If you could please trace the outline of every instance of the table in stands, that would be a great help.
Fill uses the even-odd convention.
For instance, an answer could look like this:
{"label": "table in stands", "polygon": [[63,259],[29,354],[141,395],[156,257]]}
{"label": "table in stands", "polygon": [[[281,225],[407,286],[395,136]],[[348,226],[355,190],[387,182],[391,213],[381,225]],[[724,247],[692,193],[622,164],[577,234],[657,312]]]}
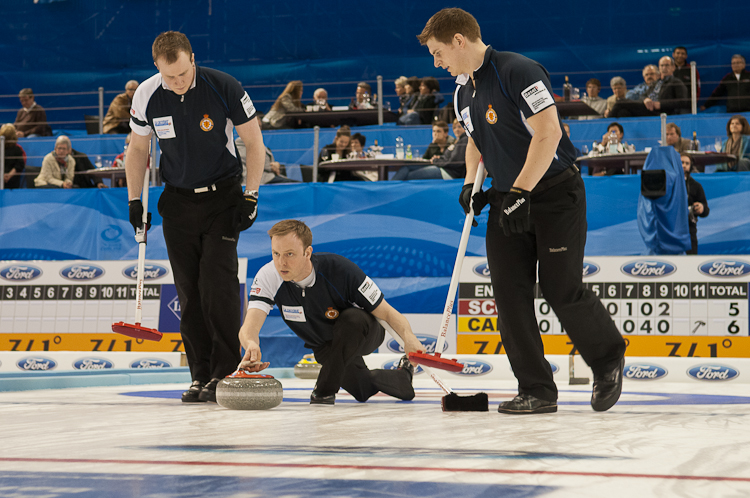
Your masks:
{"label": "table in stands", "polygon": [[373,170],[378,171],[378,180],[383,181],[388,179],[387,174],[389,170],[399,169],[404,166],[413,165],[431,165],[430,161],[422,159],[406,159],[384,158],[364,158],[360,159],[348,159],[333,161],[327,161],[321,162],[318,166],[320,170],[329,171],[344,171]]}
{"label": "table in stands", "polygon": [[[334,127],[338,127],[343,125],[354,126],[378,125],[378,109],[369,109],[367,110],[324,111],[299,112],[287,113],[290,122],[295,122],[300,121],[303,127],[307,127],[320,126],[321,128]],[[397,113],[389,110],[383,109],[383,122],[397,122],[398,118]]]}
{"label": "table in stands", "polygon": [[[82,171],[77,173],[81,173],[99,177],[109,177],[111,181],[110,186],[112,187],[116,186],[117,179],[126,178],[125,167],[102,167],[104,168],[99,168]],[[155,182],[152,183],[152,186],[157,186],[161,185],[161,180],[158,167],[154,173],[155,177]],[[151,170],[149,170],[149,174],[151,174]]]}
{"label": "table in stands", "polygon": [[555,104],[559,112],[562,117],[589,116],[596,116],[600,115],[597,111],[592,108],[583,101],[578,100],[576,101],[568,101],[556,102]]}
{"label": "table in stands", "polygon": [[[629,174],[633,174],[642,169],[649,152],[642,151],[642,152],[608,154],[602,154],[595,156],[583,156],[576,159],[576,162],[579,166],[584,165],[588,166],[590,176],[593,172],[594,168],[603,167],[609,170],[623,170]],[[722,163],[726,162],[731,159],[736,159],[736,156],[724,153],[702,152],[691,152],[686,153],[692,157],[699,172],[703,172],[707,165]]]}

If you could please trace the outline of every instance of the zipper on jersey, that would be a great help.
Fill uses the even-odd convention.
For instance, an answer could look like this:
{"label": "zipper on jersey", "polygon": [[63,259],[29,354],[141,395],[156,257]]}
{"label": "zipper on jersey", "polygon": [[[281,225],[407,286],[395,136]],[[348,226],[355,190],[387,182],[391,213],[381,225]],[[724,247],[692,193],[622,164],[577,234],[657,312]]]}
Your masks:
{"label": "zipper on jersey", "polygon": [[187,110],[185,105],[184,104],[184,100],[185,94],[181,95],[181,99],[180,101],[183,105],[182,104],[183,110],[183,116],[186,116],[187,114]]}

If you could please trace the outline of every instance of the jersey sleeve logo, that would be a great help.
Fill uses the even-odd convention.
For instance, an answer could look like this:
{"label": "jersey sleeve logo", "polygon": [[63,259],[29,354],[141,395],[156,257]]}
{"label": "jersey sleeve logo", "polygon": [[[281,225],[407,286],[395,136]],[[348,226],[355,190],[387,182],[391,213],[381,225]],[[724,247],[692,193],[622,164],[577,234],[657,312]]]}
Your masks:
{"label": "jersey sleeve logo", "polygon": [[240,101],[242,105],[244,112],[249,119],[256,111],[252,101],[246,91]]}
{"label": "jersey sleeve logo", "polygon": [[380,297],[381,296],[381,292],[377,285],[367,276],[364,281],[360,286],[358,290],[365,298],[370,304],[375,305]]}
{"label": "jersey sleeve logo", "polygon": [[535,114],[553,104],[554,100],[549,91],[541,80],[531,85],[522,91],[521,95],[533,113]]}
{"label": "jersey sleeve logo", "polygon": [[486,121],[490,124],[494,124],[498,121],[497,120],[498,117],[496,112],[492,107],[492,105],[488,105],[488,109],[485,115]]}
{"label": "jersey sleeve logo", "polygon": [[207,132],[211,130],[214,126],[214,122],[210,119],[208,114],[205,114],[203,118],[200,122],[200,127],[203,131]]}

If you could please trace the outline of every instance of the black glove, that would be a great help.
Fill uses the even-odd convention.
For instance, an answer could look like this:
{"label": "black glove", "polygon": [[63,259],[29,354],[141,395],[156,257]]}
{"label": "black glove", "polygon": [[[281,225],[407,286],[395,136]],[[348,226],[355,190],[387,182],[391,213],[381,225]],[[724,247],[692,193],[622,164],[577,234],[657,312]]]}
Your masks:
{"label": "black glove", "polygon": [[[129,207],[129,220],[136,232],[143,224],[143,207],[142,203],[140,199],[129,201],[128,205]],[[147,218],[146,231],[150,230],[151,224],[151,212],[147,213]]]}
{"label": "black glove", "polygon": [[530,226],[530,192],[513,186],[505,196],[502,204],[501,225],[506,236],[510,236],[510,233],[522,233],[529,230]]}
{"label": "black glove", "polygon": [[470,198],[473,200],[474,219],[472,221],[472,226],[478,226],[476,219],[481,213],[482,209],[487,205],[488,201],[486,192],[480,190],[471,198],[471,194],[473,187],[473,183],[464,185],[460,194],[459,201],[466,214],[469,212]]}
{"label": "black glove", "polygon": [[237,207],[235,218],[235,229],[240,232],[250,228],[256,219],[257,215],[257,205],[258,199],[257,194],[251,194],[249,195],[243,195],[242,200]]}

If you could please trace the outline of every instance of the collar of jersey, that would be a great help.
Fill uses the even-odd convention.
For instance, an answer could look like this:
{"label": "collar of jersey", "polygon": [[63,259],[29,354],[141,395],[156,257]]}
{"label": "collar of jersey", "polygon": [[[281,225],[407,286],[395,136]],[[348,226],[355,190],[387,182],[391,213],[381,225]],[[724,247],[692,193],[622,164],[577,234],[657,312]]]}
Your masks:
{"label": "collar of jersey", "polygon": [[[463,86],[469,81],[470,77],[470,73],[463,73],[456,78],[456,84]],[[492,48],[489,44],[486,50],[482,64],[478,68],[473,71],[476,73],[483,68],[489,59],[491,52]]]}
{"label": "collar of jersey", "polygon": [[[195,65],[194,79],[188,91],[191,90],[196,87],[196,86],[198,67],[199,66]],[[163,79],[162,80],[162,88],[169,91],[173,91],[172,89],[167,86]]]}

